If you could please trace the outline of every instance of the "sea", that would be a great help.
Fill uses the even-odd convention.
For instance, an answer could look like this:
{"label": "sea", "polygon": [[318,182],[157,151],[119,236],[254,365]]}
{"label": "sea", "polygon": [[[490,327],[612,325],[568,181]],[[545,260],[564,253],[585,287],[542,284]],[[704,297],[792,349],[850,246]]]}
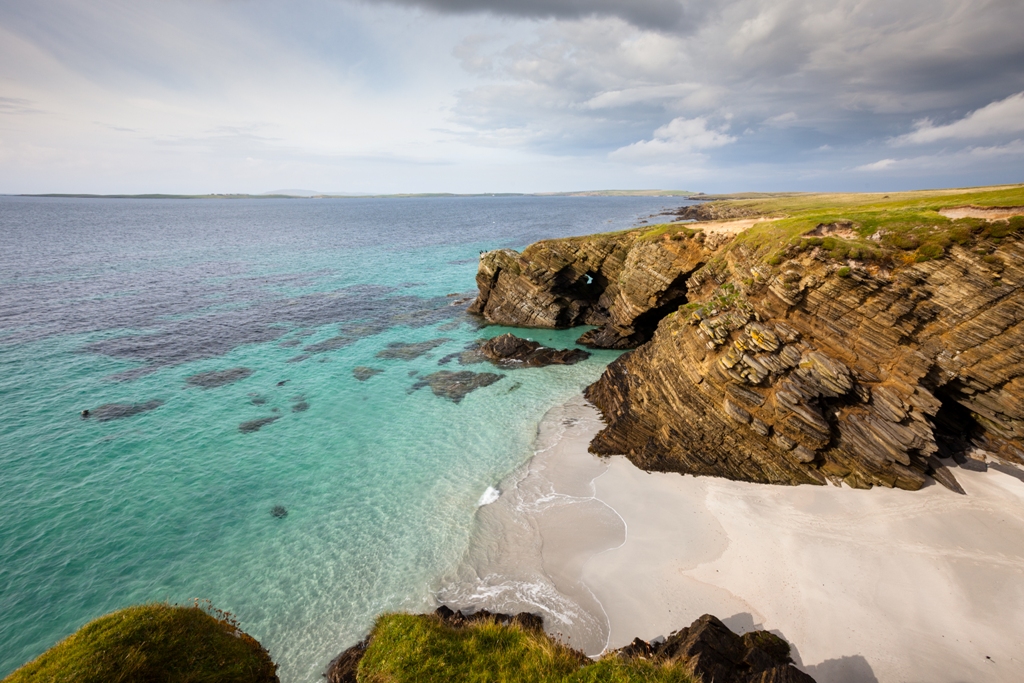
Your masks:
{"label": "sea", "polygon": [[[361,638],[382,611],[427,611],[436,607],[440,582],[466,557],[480,508],[501,498],[500,482],[530,459],[541,418],[598,378],[617,353],[599,350],[578,365],[514,370],[460,364],[459,354],[475,341],[511,331],[466,314],[481,251],[523,247],[540,239],[626,229],[684,202],[670,197],[463,197],[356,199],[123,199],[0,197],[0,678],[98,616],[137,602],[206,600],[232,615],[271,652],[283,683],[316,682],[332,657]],[[491,372],[501,377],[460,397],[433,390],[442,371]],[[516,330],[546,345],[570,349],[582,330]]]}

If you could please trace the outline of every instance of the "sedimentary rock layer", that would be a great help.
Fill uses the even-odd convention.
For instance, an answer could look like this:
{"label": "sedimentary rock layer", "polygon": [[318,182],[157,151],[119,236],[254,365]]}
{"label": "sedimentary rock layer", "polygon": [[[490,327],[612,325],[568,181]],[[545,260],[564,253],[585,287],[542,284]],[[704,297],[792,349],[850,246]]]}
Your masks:
{"label": "sedimentary rock layer", "polygon": [[606,348],[641,347],[614,362],[586,394],[601,410],[609,425],[591,443],[593,453],[626,455],[641,468],[780,484],[843,482],[859,489],[876,485],[917,490],[931,477],[955,491],[961,491],[948,465],[983,468],[987,458],[1024,464],[1024,248],[1015,227],[990,237],[977,226],[935,252],[898,253],[857,261],[821,249],[822,235],[857,238],[857,223],[819,223],[799,249],[787,248],[785,258],[770,258],[746,241],[678,227],[540,242],[519,253],[503,250],[482,255],[478,279],[480,294],[472,309],[491,321],[511,325],[553,327],[598,325],[579,341]]}
{"label": "sedimentary rock layer", "polygon": [[979,449],[1009,461],[1024,462],[1024,247],[1014,240],[1000,245],[996,251],[1002,273],[970,250],[955,245],[946,258],[905,266],[893,272],[875,266],[843,271],[811,254],[788,262],[769,278],[756,269],[744,284],[740,276],[751,271],[750,264],[731,252],[715,268],[699,271],[686,283],[692,303],[664,319],[651,343],[617,360],[587,393],[609,422],[592,443],[594,453],[625,453],[640,467],[771,483],[844,482],[854,487],[885,486],[918,489],[930,474],[953,490],[960,489],[940,458],[948,456],[968,465]]}
{"label": "sedimentary rock layer", "polygon": [[705,263],[712,252],[703,233],[684,231],[674,233],[671,239],[646,239],[639,231],[544,241],[531,245],[521,254],[507,248],[482,254],[477,280],[480,294],[469,310],[482,315],[490,322],[512,326],[562,328],[584,325],[599,326],[581,337],[580,342],[596,348],[632,348],[650,339],[659,319],[685,301],[685,280]]}

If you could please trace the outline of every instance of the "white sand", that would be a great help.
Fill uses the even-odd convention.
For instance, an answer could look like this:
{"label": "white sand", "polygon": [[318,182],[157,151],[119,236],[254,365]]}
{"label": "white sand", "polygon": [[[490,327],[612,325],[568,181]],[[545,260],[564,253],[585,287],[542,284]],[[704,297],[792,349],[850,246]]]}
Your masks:
{"label": "white sand", "polygon": [[953,207],[940,209],[938,213],[943,216],[954,220],[962,218],[979,218],[984,219],[990,222],[1000,220],[1004,221],[1015,216],[1024,215],[1024,207],[985,207],[964,206],[960,207]]}
{"label": "white sand", "polygon": [[534,519],[544,569],[565,601],[590,608],[596,597],[599,620],[608,619],[606,632],[577,634],[573,644],[584,645],[603,635],[609,648],[623,646],[636,636],[650,639],[685,626],[704,613],[716,614],[738,632],[765,627],[793,643],[795,661],[821,683],[1024,681],[1024,474],[1012,469],[984,473],[954,470],[969,495],[961,496],[935,485],[916,492],[881,489],[865,491],[827,487],[789,487],[748,484],[718,479],[643,472],[621,457],[600,460],[585,451],[590,437],[601,424],[596,410],[579,399],[553,412],[548,421],[575,419],[575,427],[544,447],[518,485],[541,482],[558,506],[517,511]]}

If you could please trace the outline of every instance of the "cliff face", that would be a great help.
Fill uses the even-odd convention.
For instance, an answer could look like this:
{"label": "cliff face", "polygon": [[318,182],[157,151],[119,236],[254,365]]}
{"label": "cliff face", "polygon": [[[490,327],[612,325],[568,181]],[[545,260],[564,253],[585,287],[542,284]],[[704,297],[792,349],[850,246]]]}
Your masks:
{"label": "cliff face", "polygon": [[1019,242],[1004,243],[996,252],[1006,268],[998,280],[982,258],[956,246],[947,258],[907,266],[893,273],[877,269],[854,269],[845,278],[812,257],[787,262],[780,273],[745,287],[733,283],[745,263],[734,261],[718,271],[700,271],[688,281],[693,304],[663,319],[652,342],[613,363],[587,394],[609,422],[590,447],[598,454],[625,453],[640,467],[771,483],[823,483],[828,479],[859,487],[878,485],[920,489],[929,473],[953,489],[959,488],[939,457],[955,457],[964,463],[975,446],[1014,462],[1024,462],[1024,296],[1024,250]]}
{"label": "cliff face", "polygon": [[660,318],[686,301],[685,280],[707,261],[714,247],[702,233],[679,232],[669,235],[675,239],[650,239],[640,230],[623,233],[543,241],[530,246],[522,254],[506,249],[482,254],[477,280],[480,294],[469,310],[482,315],[490,322],[511,326],[561,328],[583,325],[599,326],[581,337],[581,343],[598,348],[632,348],[650,339]]}
{"label": "cliff face", "polygon": [[[483,256],[478,309],[490,320],[516,325],[602,324],[582,339],[615,348],[646,341],[647,330],[657,327],[650,341],[612,363],[586,395],[602,412],[608,425],[590,444],[596,454],[625,454],[640,468],[779,484],[842,482],[861,489],[877,485],[918,490],[930,476],[951,489],[962,491],[946,465],[985,468],[986,457],[1024,464],[1024,246],[1013,231],[979,245],[978,239],[952,243],[936,258],[864,261],[838,260],[818,247],[799,249],[772,265],[742,242],[718,246],[688,232],[681,240],[672,234],[641,240],[637,234],[550,242],[527,249],[521,256],[506,251]],[[577,283],[586,272],[597,285],[580,298],[552,290],[550,283]],[[818,225],[816,235],[837,230],[835,225]],[[544,318],[527,312],[550,311]],[[600,264],[590,271],[581,264]]]}

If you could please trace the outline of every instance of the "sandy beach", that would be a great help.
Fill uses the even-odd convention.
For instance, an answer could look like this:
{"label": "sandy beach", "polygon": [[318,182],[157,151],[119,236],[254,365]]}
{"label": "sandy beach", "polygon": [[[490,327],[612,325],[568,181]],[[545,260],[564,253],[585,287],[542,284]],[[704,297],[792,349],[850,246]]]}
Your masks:
{"label": "sandy beach", "polygon": [[987,472],[955,471],[968,495],[962,497],[936,485],[917,491],[772,486],[640,471],[622,457],[601,459],[587,453],[587,444],[601,424],[597,411],[580,397],[551,411],[540,426],[536,456],[504,486],[498,502],[480,508],[481,531],[461,578],[461,588],[439,592],[439,598],[492,609],[542,611],[549,628],[592,655],[626,644],[636,636],[648,639],[666,635],[707,612],[717,615],[738,632],[763,627],[792,642],[795,662],[822,683],[1008,681],[1024,679],[1024,473],[1008,467]]}

